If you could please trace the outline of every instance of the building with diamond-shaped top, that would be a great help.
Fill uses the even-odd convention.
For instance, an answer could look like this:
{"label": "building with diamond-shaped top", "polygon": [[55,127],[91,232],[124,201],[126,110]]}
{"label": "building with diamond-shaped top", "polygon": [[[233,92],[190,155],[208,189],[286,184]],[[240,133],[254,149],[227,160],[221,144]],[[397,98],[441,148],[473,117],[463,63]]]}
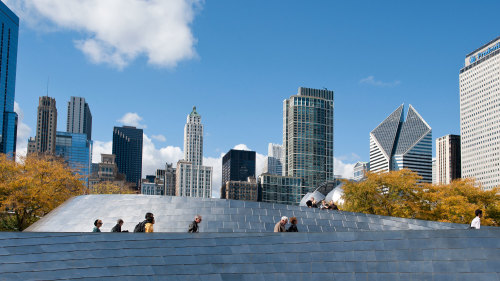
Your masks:
{"label": "building with diamond-shaped top", "polygon": [[382,172],[395,171],[403,169],[409,169],[419,174],[422,178],[421,182],[425,182],[432,183],[432,129],[410,104],[405,121],[404,119],[404,104],[402,104],[370,133],[370,172]]}

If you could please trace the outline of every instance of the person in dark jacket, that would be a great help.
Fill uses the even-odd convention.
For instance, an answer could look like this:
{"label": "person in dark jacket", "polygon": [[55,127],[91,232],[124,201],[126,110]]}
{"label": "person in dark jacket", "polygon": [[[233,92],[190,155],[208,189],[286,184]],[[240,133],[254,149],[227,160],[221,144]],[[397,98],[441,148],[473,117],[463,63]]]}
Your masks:
{"label": "person in dark jacket", "polygon": [[118,219],[117,223],[111,230],[111,232],[122,232],[121,228],[124,222],[122,219]]}
{"label": "person in dark jacket", "polygon": [[198,224],[202,221],[202,217],[200,215],[196,215],[194,221],[190,224],[188,229],[188,233],[198,233],[199,231],[199,229]]}
{"label": "person in dark jacket", "polygon": [[98,219],[96,221],[95,219],[94,226],[96,227],[94,227],[92,232],[101,232],[100,229],[100,228],[103,224],[102,220]]}
{"label": "person in dark jacket", "polygon": [[298,232],[297,224],[297,220],[298,221],[296,217],[291,217],[290,220],[291,225],[287,230],[286,232]]}

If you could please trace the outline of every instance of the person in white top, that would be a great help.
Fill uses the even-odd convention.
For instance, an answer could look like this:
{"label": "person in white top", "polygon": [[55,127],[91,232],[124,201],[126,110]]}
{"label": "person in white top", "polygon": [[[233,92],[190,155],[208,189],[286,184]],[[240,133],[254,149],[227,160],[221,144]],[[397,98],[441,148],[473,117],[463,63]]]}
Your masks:
{"label": "person in white top", "polygon": [[482,216],[482,210],[478,209],[475,212],[476,216],[472,221],[470,227],[471,228],[476,229],[480,229],[480,219]]}

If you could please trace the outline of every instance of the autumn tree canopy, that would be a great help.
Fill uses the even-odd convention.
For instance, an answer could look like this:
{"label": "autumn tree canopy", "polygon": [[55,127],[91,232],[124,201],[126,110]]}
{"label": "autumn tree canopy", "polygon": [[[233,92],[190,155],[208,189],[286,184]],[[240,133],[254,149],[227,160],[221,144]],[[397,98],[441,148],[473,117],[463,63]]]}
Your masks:
{"label": "autumn tree canopy", "polygon": [[386,173],[368,173],[366,180],[359,182],[346,181],[343,187],[344,191],[342,209],[348,211],[390,216],[447,222],[469,224],[475,216],[474,211],[478,209],[483,209],[482,225],[491,225],[500,226],[500,189],[496,188],[488,191],[483,190],[472,180],[468,179],[455,181],[447,185],[435,185],[419,183],[420,178],[417,173],[404,169],[399,171],[393,171]]}

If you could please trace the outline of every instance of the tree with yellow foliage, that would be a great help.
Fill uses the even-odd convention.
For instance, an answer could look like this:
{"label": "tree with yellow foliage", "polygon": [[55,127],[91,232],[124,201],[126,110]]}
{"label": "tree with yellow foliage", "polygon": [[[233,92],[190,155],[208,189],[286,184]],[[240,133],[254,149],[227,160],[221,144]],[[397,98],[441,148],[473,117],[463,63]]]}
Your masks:
{"label": "tree with yellow foliage", "polygon": [[70,169],[65,162],[58,158],[46,155],[34,155],[23,158],[20,162],[9,160],[3,153],[0,157],[0,207],[4,217],[3,224],[3,228],[7,230],[21,231],[37,220],[68,199],[73,196],[82,194],[84,190],[84,182],[81,176]]}
{"label": "tree with yellow foliage", "polygon": [[127,185],[125,184],[118,184],[114,182],[107,181],[103,181],[92,185],[88,192],[90,194],[133,194],[136,192]]}
{"label": "tree with yellow foliage", "polygon": [[482,208],[484,216],[481,221],[481,225],[500,225],[500,188],[485,191],[476,186],[475,182],[471,180],[457,180],[448,185],[435,185],[418,183],[421,178],[417,173],[405,169],[398,171],[393,171],[386,173],[368,173],[366,180],[359,182],[346,181],[343,187],[344,191],[342,210],[389,216],[468,224],[474,217],[474,211]]}

